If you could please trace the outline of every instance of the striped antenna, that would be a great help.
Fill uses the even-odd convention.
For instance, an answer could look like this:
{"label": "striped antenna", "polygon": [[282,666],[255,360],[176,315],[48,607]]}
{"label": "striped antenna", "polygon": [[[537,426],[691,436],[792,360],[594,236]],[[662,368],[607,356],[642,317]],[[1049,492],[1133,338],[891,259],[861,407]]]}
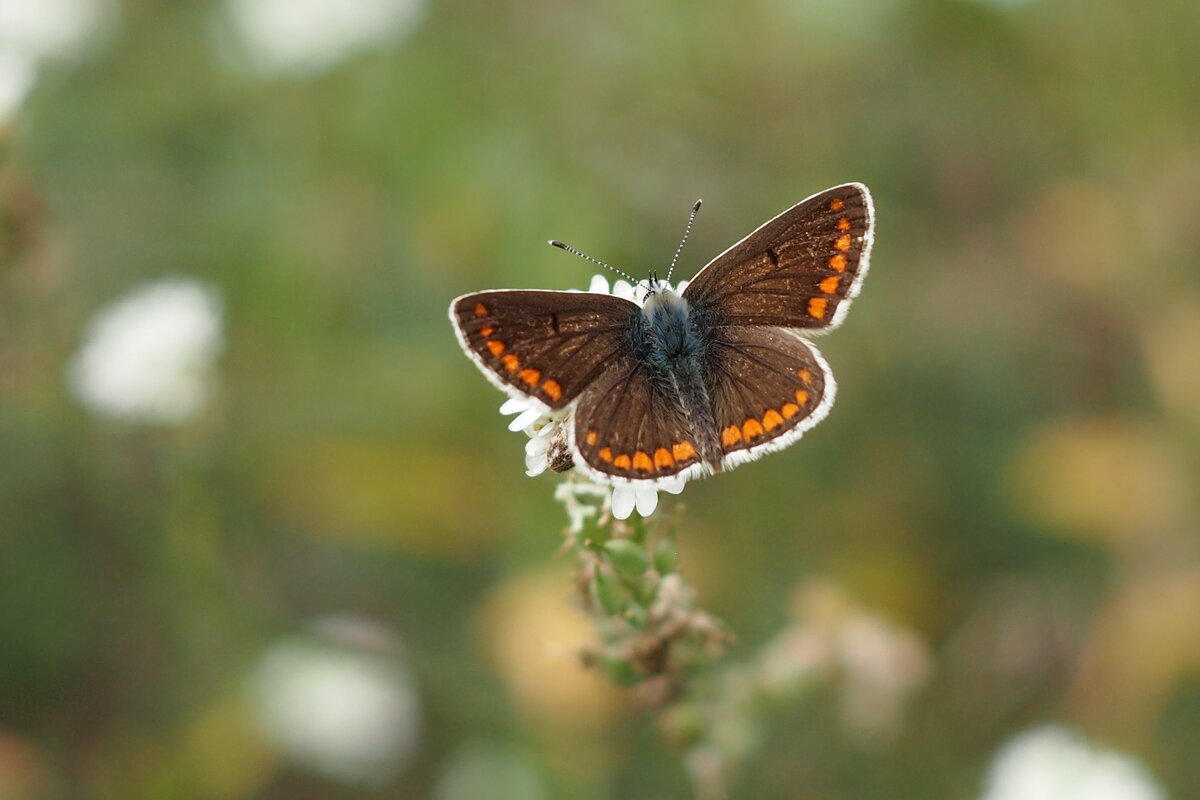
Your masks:
{"label": "striped antenna", "polygon": [[627,273],[595,258],[581,252],[574,248],[569,246],[562,242],[557,240],[549,240],[549,244],[553,246],[571,253],[583,258],[588,261],[605,268],[629,280],[635,286],[640,282]]}
{"label": "striped antenna", "polygon": [[688,239],[698,212],[702,204],[702,200],[698,199],[691,210],[684,234],[671,262],[666,280],[668,284],[684,245]]}

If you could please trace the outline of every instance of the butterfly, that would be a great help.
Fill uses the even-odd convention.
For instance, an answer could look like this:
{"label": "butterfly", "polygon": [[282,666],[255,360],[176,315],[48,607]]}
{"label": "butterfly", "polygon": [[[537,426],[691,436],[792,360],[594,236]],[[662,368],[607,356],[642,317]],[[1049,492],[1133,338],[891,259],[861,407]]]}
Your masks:
{"label": "butterfly", "polygon": [[575,466],[591,478],[611,484],[653,488],[729,469],[792,444],[829,414],[837,389],[827,363],[808,337],[840,325],[867,274],[874,232],[874,207],[867,187],[850,182],[811,196],[772,219],[713,259],[678,295],[664,282],[648,279],[642,304],[607,294],[541,290],[496,290],[467,294],[454,299],[448,311],[462,349],[491,382],[511,396],[530,401],[550,414],[570,411],[558,454],[549,455],[552,468]]}

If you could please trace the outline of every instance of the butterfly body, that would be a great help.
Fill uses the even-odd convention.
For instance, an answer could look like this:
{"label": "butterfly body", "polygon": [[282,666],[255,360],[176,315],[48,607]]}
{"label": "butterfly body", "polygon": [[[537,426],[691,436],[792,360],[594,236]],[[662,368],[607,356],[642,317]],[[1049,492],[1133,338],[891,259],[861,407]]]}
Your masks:
{"label": "butterfly body", "polygon": [[805,334],[829,330],[841,322],[867,271],[875,221],[870,194],[862,184],[844,184],[813,196],[775,217],[710,262],[679,294],[659,281],[649,280],[641,303],[601,293],[518,290],[481,291],[454,299],[449,312],[462,348],[490,381],[512,396],[525,399],[552,415],[568,412],[560,464],[572,463],[592,477],[616,484],[659,486],[728,469],[789,445],[827,415],[837,389],[827,364]]}
{"label": "butterfly body", "polygon": [[694,443],[706,473],[720,471],[722,455],[711,410],[711,400],[707,388],[708,377],[704,368],[709,352],[708,327],[702,317],[693,318],[689,302],[668,288],[652,283],[641,310],[644,321],[644,337],[639,344],[642,358],[654,382],[670,405],[677,407],[684,417],[685,425],[694,435]]}

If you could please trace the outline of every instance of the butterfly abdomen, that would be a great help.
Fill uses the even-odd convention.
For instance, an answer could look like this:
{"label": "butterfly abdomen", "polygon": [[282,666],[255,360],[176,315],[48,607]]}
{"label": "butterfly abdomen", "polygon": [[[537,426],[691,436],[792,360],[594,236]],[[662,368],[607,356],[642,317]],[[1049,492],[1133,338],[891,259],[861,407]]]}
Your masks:
{"label": "butterfly abdomen", "polygon": [[670,291],[659,291],[648,298],[643,308],[646,359],[654,376],[654,382],[662,393],[682,415],[702,462],[713,472],[720,471],[722,452],[713,415],[712,404],[704,379],[703,370],[706,342],[697,332],[687,301]]}

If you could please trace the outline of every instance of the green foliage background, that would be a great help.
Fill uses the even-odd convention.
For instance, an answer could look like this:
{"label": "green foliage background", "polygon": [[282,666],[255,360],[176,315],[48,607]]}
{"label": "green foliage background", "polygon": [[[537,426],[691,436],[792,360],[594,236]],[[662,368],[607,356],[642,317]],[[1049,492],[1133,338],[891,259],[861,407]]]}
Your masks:
{"label": "green foliage background", "polygon": [[[27,797],[432,797],[450,756],[480,738],[517,752],[551,798],[686,797],[684,773],[644,717],[624,712],[583,723],[523,707],[497,663],[494,628],[538,624],[498,612],[494,599],[531,571],[556,570],[569,603],[553,478],[523,476],[522,442],[495,411],[502,399],[458,351],[444,310],[453,295],[492,287],[584,288],[590,266],[543,244],[554,236],[636,274],[667,264],[692,201],[706,202],[680,265],[685,276],[774,213],[836,182],[863,180],[876,195],[878,226],[872,272],[844,327],[821,343],[842,390],[831,417],[791,450],[687,489],[680,536],[684,571],[749,653],[785,621],[792,588],[809,577],[828,579],[929,642],[936,670],[891,744],[869,747],[844,734],[832,699],[773,710],[769,740],[735,784],[735,797],[889,798],[973,797],[994,749],[1026,725],[1057,719],[1141,758],[1175,798],[1200,791],[1200,557],[1200,48],[1200,6],[1188,0],[1141,3],[1041,0],[1007,10],[963,0],[677,2],[431,1],[409,36],[311,77],[252,77],[223,58],[215,3],[126,1],[118,28],[86,58],[49,68],[0,144],[0,775],[24,774]],[[424,706],[420,749],[396,783],[372,790],[339,785],[272,757],[243,722],[238,699],[247,671],[270,641],[320,615],[344,610],[379,619],[403,638]],[[217,399],[200,419],[179,428],[143,428],[97,419],[68,394],[62,371],[94,312],[144,281],[181,273],[219,286],[227,311]],[[34,763],[14,772],[9,750]]]}

